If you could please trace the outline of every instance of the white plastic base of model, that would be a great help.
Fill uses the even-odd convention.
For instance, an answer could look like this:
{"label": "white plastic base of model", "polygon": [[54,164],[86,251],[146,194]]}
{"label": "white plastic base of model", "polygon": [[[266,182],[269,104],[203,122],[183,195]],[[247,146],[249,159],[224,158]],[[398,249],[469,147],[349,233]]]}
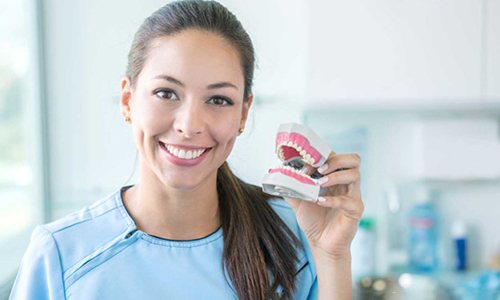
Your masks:
{"label": "white plastic base of model", "polygon": [[314,164],[313,167],[317,168],[324,164],[328,158],[331,152],[329,145],[323,140],[313,131],[309,128],[307,126],[296,123],[288,123],[279,125],[278,133],[297,133],[301,135],[306,138],[309,142],[310,146],[318,151],[321,156],[320,161]]}
{"label": "white plastic base of model", "polygon": [[306,200],[314,202],[316,201],[320,194],[320,186],[303,183],[291,177],[285,175],[281,173],[269,173],[264,176],[262,183],[264,193],[266,193],[277,196],[294,198]]}

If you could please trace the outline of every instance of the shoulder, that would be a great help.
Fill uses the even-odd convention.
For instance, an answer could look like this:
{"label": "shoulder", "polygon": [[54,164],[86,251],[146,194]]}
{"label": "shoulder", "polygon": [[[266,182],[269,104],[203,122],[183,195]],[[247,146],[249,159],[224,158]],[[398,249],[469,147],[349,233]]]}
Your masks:
{"label": "shoulder", "polygon": [[294,211],[290,205],[284,199],[280,198],[275,198],[268,200],[269,204],[282,220],[301,242],[304,250],[309,251],[309,245],[306,237],[299,225]]}
{"label": "shoulder", "polygon": [[121,197],[120,192],[118,191],[108,196],[85,207],[75,212],[49,223],[42,225],[46,230],[54,234],[72,231],[84,227],[93,222],[105,220],[102,217],[108,216],[118,210],[123,205],[118,197]]}
{"label": "shoulder", "polygon": [[120,236],[125,234],[132,225],[130,220],[127,219],[123,211],[124,209],[120,191],[118,191],[110,195],[85,207],[78,211],[68,215],[50,223],[39,226],[34,230],[30,244],[34,244],[45,243],[46,240],[52,240],[52,242],[58,250],[63,270],[67,269],[74,265],[80,260],[101,247]]}
{"label": "shoulder", "polygon": [[14,283],[12,287],[9,299],[65,299],[65,295],[63,281],[63,271],[61,267],[59,251],[51,233],[39,225],[33,232],[30,243],[23,257]]}
{"label": "shoulder", "polygon": [[273,209],[288,226],[290,230],[294,233],[299,237],[301,230],[299,226],[294,212],[292,208],[284,199],[280,198],[274,198],[267,201]]}
{"label": "shoulder", "polygon": [[314,263],[313,262],[312,255],[308,241],[304,233],[300,227],[297,221],[295,213],[290,205],[284,199],[280,198],[270,199],[269,203],[274,210],[278,215],[295,235],[301,243],[301,248],[297,250],[299,255],[299,259],[302,263],[302,265],[305,263],[309,264],[310,271],[315,275]]}
{"label": "shoulder", "polygon": [[287,226],[293,234],[297,237],[301,244],[298,250],[299,258],[303,258],[307,259],[310,253],[309,245],[306,237],[299,225],[296,217],[295,213],[290,205],[284,200],[280,198],[274,198],[267,201],[280,218]]}
{"label": "shoulder", "polygon": [[[57,265],[59,258],[59,251],[56,244],[51,232],[47,231],[43,226],[37,226],[33,231],[31,237],[29,245],[27,249],[23,258],[23,263],[29,264],[33,263],[34,264],[39,261],[49,261],[53,265]],[[50,260],[47,260],[47,256],[51,258]]]}
{"label": "shoulder", "polygon": [[297,273],[296,275],[298,288],[296,298],[303,299],[316,299],[317,289],[316,272],[313,258],[308,241],[297,221],[295,213],[290,205],[283,198],[274,198],[267,201],[273,209],[295,235],[301,243],[301,247],[297,249],[298,257],[299,261],[297,263]]}

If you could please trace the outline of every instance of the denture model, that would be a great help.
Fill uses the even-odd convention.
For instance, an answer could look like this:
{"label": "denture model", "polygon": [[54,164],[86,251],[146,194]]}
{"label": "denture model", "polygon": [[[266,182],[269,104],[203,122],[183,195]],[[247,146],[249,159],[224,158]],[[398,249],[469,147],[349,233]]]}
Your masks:
{"label": "denture model", "polygon": [[331,151],[327,143],[321,139],[310,129],[303,125],[295,123],[280,124],[276,138],[276,145],[275,150],[278,157],[284,164],[270,170],[264,177],[262,183],[263,191],[269,194],[284,197],[296,198],[315,202],[319,196],[324,195],[325,189],[320,187],[317,180],[322,175],[317,172],[310,175],[307,174],[306,164],[311,166],[317,168],[325,163]]}

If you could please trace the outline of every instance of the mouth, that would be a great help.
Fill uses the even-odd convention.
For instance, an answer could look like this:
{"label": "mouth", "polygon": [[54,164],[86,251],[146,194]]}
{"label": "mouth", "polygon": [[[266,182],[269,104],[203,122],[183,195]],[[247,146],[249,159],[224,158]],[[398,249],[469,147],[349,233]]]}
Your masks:
{"label": "mouth", "polygon": [[263,191],[269,194],[284,197],[298,198],[312,201],[316,201],[322,190],[318,180],[322,175],[315,170],[326,162],[331,152],[329,145],[307,127],[296,123],[288,123],[280,125],[275,142],[275,150],[278,157],[283,164],[275,168],[269,170],[262,182]]}
{"label": "mouth", "polygon": [[211,147],[206,148],[187,146],[176,146],[168,144],[161,142],[159,142],[160,146],[170,154],[175,157],[182,160],[192,160],[196,159],[200,157],[205,153],[212,149]]}
{"label": "mouth", "polygon": [[317,185],[317,178],[312,174],[308,174],[307,169],[303,166],[306,164],[313,166],[317,166],[323,163],[327,154],[328,146],[324,145],[310,133],[306,132],[304,128],[295,125],[291,126],[282,126],[276,137],[276,152],[279,158],[285,164],[269,170],[268,174],[274,174],[275,177],[281,174],[305,184],[310,185]]}

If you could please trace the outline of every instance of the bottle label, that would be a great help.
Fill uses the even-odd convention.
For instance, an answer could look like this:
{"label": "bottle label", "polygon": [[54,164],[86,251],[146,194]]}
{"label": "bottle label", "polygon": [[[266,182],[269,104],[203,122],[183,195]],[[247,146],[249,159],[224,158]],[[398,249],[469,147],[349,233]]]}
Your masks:
{"label": "bottle label", "polygon": [[412,218],[410,221],[412,227],[421,228],[429,228],[433,226],[434,222],[432,219],[416,218]]}

